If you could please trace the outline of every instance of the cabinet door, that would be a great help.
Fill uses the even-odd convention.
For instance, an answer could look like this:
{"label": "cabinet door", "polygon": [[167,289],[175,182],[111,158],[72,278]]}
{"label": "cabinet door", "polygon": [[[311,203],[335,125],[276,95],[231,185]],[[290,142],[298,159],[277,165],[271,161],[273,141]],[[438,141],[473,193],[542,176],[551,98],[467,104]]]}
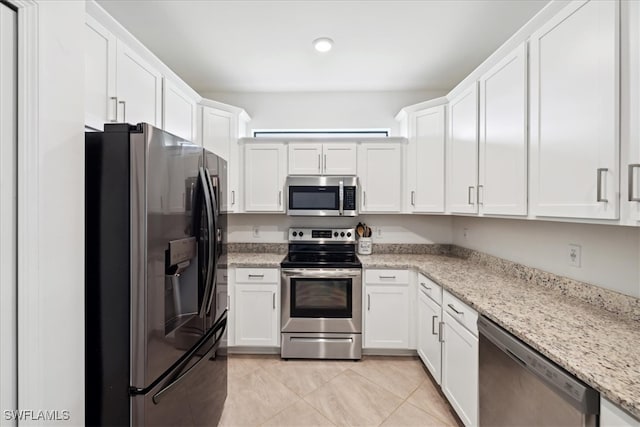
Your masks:
{"label": "cabinet door", "polygon": [[229,176],[234,165],[230,165],[230,150],[232,147],[232,143],[236,142],[235,133],[235,118],[233,114],[228,112],[204,106],[202,109],[202,142],[204,148],[216,154],[227,161],[223,166],[222,180],[221,185],[228,190],[221,193],[221,210],[225,212],[232,210],[231,201],[235,206],[236,188],[230,188],[230,182]]}
{"label": "cabinet door", "polygon": [[116,98],[116,37],[91,17],[87,15],[86,20],[85,74],[85,125],[97,130],[103,130],[104,123],[117,121],[116,114],[117,103]]}
{"label": "cabinet door", "polygon": [[235,346],[278,346],[279,328],[278,303],[278,285],[258,284],[247,284],[235,283]]}
{"label": "cabinet door", "polygon": [[444,338],[442,358],[442,390],[460,418],[466,426],[478,426],[478,339],[447,313],[444,312]]}
{"label": "cabinet door", "polygon": [[440,339],[440,331],[441,307],[429,298],[424,291],[420,289],[418,299],[418,354],[425,365],[432,375],[438,385],[441,383],[441,369],[442,351]]}
{"label": "cabinet door", "polygon": [[291,143],[288,148],[288,153],[289,157],[288,162],[288,171],[289,175],[317,175],[321,174],[323,165],[322,160],[322,144],[304,143]]}
{"label": "cabinet door", "polygon": [[474,83],[471,87],[449,102],[449,112],[448,169],[447,203],[449,211],[453,213],[477,213],[476,194],[477,184],[478,146],[478,95],[477,84]]}
{"label": "cabinet door", "polygon": [[622,158],[626,160],[621,171],[621,177],[623,202],[627,211],[626,214],[629,224],[637,224],[640,219],[640,120],[637,119],[640,115],[640,2],[634,1],[626,1],[621,3],[623,20],[625,31],[622,37],[624,42],[622,53],[622,75],[621,103],[622,107],[621,126],[622,130],[621,141],[626,152]]}
{"label": "cabinet door", "polygon": [[526,44],[523,43],[495,66],[480,79],[480,121],[478,206],[483,214],[527,215],[527,67]]}
{"label": "cabinet door", "polygon": [[286,152],[283,144],[263,143],[245,145],[245,187],[244,191],[245,201],[245,212],[284,212],[284,197],[283,192],[286,169]]}
{"label": "cabinet door", "polygon": [[347,144],[335,143],[323,144],[323,174],[328,175],[334,175],[343,176],[356,175],[357,171],[357,146],[353,143]]}
{"label": "cabinet door", "polygon": [[395,286],[366,286],[365,315],[365,326],[364,333],[365,339],[364,348],[386,348],[409,349],[409,308],[408,285],[397,285]]}
{"label": "cabinet door", "polygon": [[401,185],[402,181],[401,170],[401,148],[398,144],[382,143],[365,143],[359,146],[358,160],[358,174],[362,192],[360,212],[399,212],[401,208]]}
{"label": "cabinet door", "polygon": [[539,216],[614,219],[618,218],[619,165],[618,104],[619,100],[618,1],[574,1],[530,37],[531,61],[531,212]]}
{"label": "cabinet door", "polygon": [[161,100],[162,90],[162,75],[147,63],[124,43],[117,41],[117,82],[118,104],[118,121],[122,122],[135,123],[145,122],[157,127],[161,127],[161,116],[162,104]]}
{"label": "cabinet door", "polygon": [[194,133],[196,114],[196,102],[184,93],[174,84],[165,77],[163,80],[163,129],[173,134],[190,141],[195,142],[195,131]]}
{"label": "cabinet door", "polygon": [[640,421],[633,418],[607,399],[601,397],[600,402],[600,421],[599,425],[602,427],[640,427]]}
{"label": "cabinet door", "polygon": [[445,106],[442,105],[414,113],[410,119],[411,135],[408,150],[409,156],[408,160],[409,172],[411,181],[409,194],[410,210],[414,212],[444,212],[445,166]]}

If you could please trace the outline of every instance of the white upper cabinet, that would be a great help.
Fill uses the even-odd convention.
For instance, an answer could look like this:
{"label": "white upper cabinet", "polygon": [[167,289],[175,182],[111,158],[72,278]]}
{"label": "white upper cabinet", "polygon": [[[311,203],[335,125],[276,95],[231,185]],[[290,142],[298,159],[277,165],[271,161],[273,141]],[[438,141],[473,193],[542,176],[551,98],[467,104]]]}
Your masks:
{"label": "white upper cabinet", "polygon": [[204,106],[202,109],[202,144],[204,148],[223,158],[228,161],[229,159],[230,145],[235,139],[237,144],[237,138],[234,131],[234,114],[230,112]]}
{"label": "white upper cabinet", "polygon": [[289,143],[289,175],[355,175],[357,167],[356,159],[357,155],[357,148],[355,143],[302,143]]}
{"label": "white upper cabinet", "polygon": [[283,194],[287,168],[286,164],[287,160],[286,146],[282,143],[245,143],[244,152],[244,211],[249,212],[285,212],[285,202]]}
{"label": "white upper cabinet", "polygon": [[104,123],[116,121],[116,37],[98,22],[90,16],[86,16],[85,77],[85,125],[98,130],[103,130]]}
{"label": "white upper cabinet", "polygon": [[145,122],[158,127],[162,125],[161,121],[162,99],[162,74],[145,61],[132,49],[118,39],[117,46],[117,83],[118,121],[132,123]]}
{"label": "white upper cabinet", "polygon": [[640,117],[640,2],[634,1],[626,1],[621,3],[621,15],[623,19],[624,42],[622,49],[623,54],[621,75],[622,79],[621,100],[622,107],[621,126],[622,153],[623,165],[621,172],[622,193],[625,210],[625,221],[630,224],[636,224],[640,219],[640,121],[637,117]]}
{"label": "white upper cabinet", "polygon": [[531,79],[530,83],[531,213],[538,216],[565,217],[599,219],[616,219],[619,215],[619,146],[618,123],[619,84],[618,1],[573,1],[530,37]]}
{"label": "white upper cabinet", "polygon": [[196,113],[197,101],[178,88],[178,86],[165,77],[163,80],[163,129],[173,134],[190,141],[195,142],[196,136],[195,128],[196,124]]}
{"label": "white upper cabinet", "polygon": [[487,214],[514,215],[527,215],[527,58],[526,43],[522,44],[498,63],[480,79],[480,121],[478,202],[480,213]]}
{"label": "white upper cabinet", "polygon": [[478,169],[478,93],[477,84],[475,83],[451,100],[449,106],[449,131],[447,143],[448,151],[447,210],[452,213],[478,213],[476,200]]}
{"label": "white upper cabinet", "polygon": [[322,150],[322,144],[318,143],[290,143],[288,149],[289,156],[288,161],[288,171],[289,175],[318,175],[322,174],[323,161]]}
{"label": "white upper cabinet", "polygon": [[409,212],[444,212],[445,174],[445,152],[446,134],[445,125],[446,105],[440,105],[409,114],[409,139],[407,165],[407,181],[409,208]]}
{"label": "white upper cabinet", "polygon": [[387,212],[399,212],[401,207],[402,170],[401,165],[401,143],[383,142],[385,143],[363,143],[359,145],[357,158],[359,183],[361,190],[360,212],[364,213]]}

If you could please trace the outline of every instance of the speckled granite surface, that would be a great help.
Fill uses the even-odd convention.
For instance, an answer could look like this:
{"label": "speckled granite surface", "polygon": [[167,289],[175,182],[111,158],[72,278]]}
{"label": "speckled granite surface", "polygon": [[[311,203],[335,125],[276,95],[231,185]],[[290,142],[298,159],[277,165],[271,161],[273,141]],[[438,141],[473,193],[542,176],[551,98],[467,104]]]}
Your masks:
{"label": "speckled granite surface", "polygon": [[269,254],[267,253],[276,254],[286,254],[288,250],[288,243],[229,243],[226,246],[229,253],[262,253]]}
{"label": "speckled granite surface", "polygon": [[244,267],[267,268],[279,268],[285,254],[273,253],[243,252],[229,252],[227,255],[226,262],[229,267]]}
{"label": "speckled granite surface", "polygon": [[598,390],[607,398],[625,409],[640,420],[640,322],[630,317],[609,312],[597,306],[564,294],[562,288],[539,286],[472,261],[456,257],[427,255],[374,254],[360,257],[365,268],[412,268],[421,272],[470,305],[480,313],[488,317],[561,366]]}
{"label": "speckled granite surface", "polygon": [[421,254],[444,255],[450,254],[452,245],[446,244],[387,244],[373,243],[372,252],[375,254]]}

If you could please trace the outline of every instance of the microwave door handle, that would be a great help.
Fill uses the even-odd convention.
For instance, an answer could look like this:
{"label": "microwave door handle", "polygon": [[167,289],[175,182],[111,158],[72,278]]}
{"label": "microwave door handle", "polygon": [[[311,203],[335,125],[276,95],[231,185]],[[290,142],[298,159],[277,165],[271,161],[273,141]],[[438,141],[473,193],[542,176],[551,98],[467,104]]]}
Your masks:
{"label": "microwave door handle", "polygon": [[341,217],[344,213],[344,183],[341,179],[339,182],[339,214]]}

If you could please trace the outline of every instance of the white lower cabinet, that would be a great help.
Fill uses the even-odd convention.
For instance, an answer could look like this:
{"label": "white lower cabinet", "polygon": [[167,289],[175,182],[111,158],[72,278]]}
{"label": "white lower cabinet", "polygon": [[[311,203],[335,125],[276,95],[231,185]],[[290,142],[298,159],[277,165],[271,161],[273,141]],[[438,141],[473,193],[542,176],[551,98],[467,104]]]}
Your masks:
{"label": "white lower cabinet", "polygon": [[607,399],[601,397],[600,414],[600,427],[640,427],[640,422],[632,417]]}
{"label": "white lower cabinet", "polygon": [[238,346],[273,347],[279,346],[280,326],[279,313],[280,289],[278,269],[258,269],[238,268],[235,272],[234,294],[235,298],[233,302],[235,339],[233,345]]}
{"label": "white lower cabinet", "polygon": [[408,270],[365,270],[365,296],[363,300],[364,308],[364,348],[385,349],[408,349],[410,345],[409,333],[410,311]]}
{"label": "white lower cabinet", "polygon": [[434,283],[421,274],[418,274],[418,303],[417,316],[418,320],[417,329],[417,351],[419,356],[433,377],[437,384],[441,384],[442,363],[441,326],[441,301],[442,295],[440,286]]}
{"label": "white lower cabinet", "polygon": [[443,319],[444,323],[442,357],[442,391],[460,418],[466,426],[478,426],[478,348],[477,313],[469,307],[445,291],[443,298]]}

